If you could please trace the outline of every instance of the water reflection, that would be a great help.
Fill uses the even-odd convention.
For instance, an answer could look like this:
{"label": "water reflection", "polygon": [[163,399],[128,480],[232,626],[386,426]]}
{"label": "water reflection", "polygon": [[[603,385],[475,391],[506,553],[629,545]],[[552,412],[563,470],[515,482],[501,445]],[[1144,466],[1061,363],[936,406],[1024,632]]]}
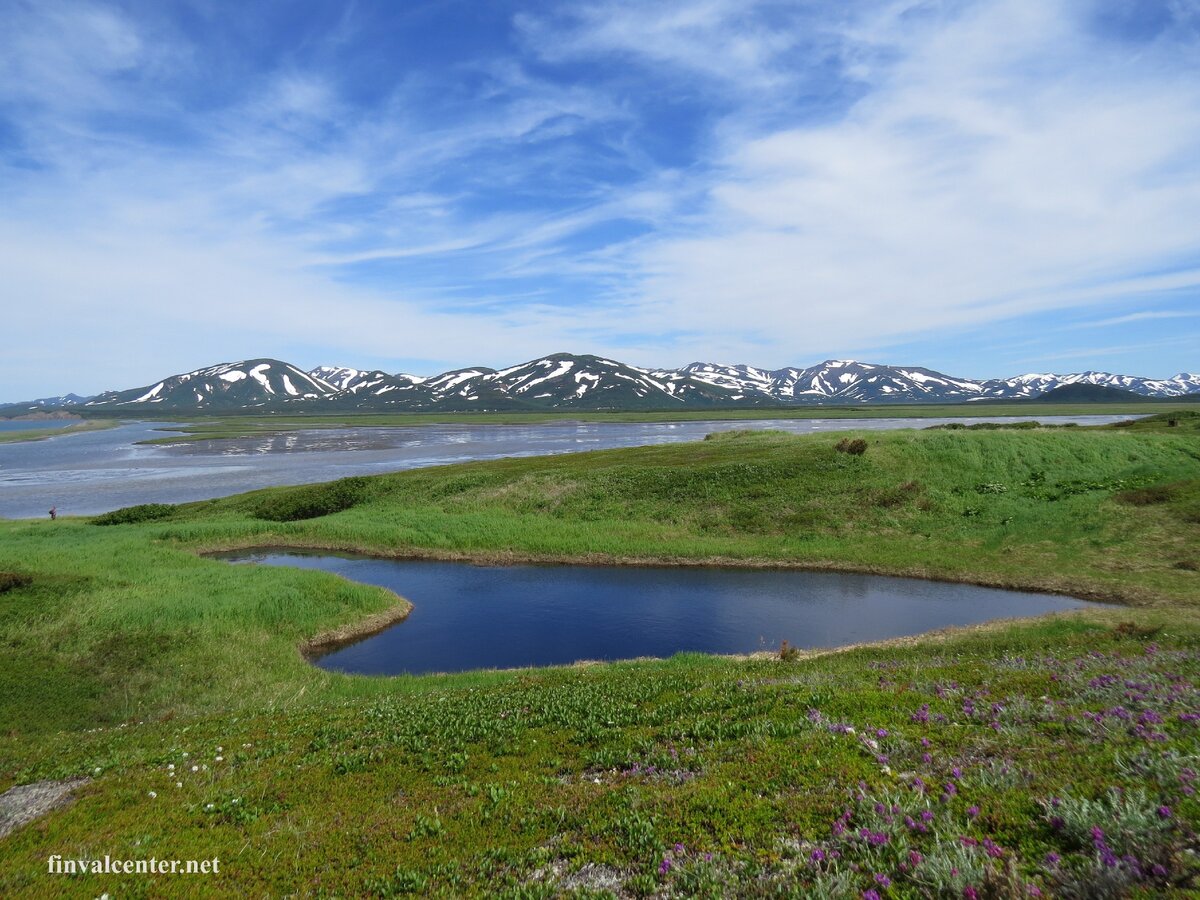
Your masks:
{"label": "water reflection", "polygon": [[966,625],[1002,617],[1028,616],[1091,605],[1075,599],[907,579],[834,573],[688,568],[537,566],[488,567],[453,563],[383,560],[347,555],[244,551],[220,555],[225,559],[322,569],[357,581],[390,588],[416,604],[408,619],[379,634],[321,658],[321,667],[364,674],[390,674],[563,664],[583,659],[611,660],[644,656],[665,657],[681,651],[740,653],[777,649],[783,639],[798,647],[831,646],[912,634],[952,625]]}

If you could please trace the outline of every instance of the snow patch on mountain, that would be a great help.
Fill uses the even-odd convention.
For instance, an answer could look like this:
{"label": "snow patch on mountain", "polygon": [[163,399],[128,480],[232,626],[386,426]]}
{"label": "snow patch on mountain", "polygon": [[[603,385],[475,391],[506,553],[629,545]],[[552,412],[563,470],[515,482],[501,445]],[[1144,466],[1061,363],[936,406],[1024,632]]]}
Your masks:
{"label": "snow patch on mountain", "polygon": [[1200,394],[1200,375],[1185,372],[1164,380],[1090,371],[1062,375],[1038,372],[982,381],[950,376],[923,367],[893,366],[832,358],[806,368],[763,369],[751,366],[696,362],[679,369],[649,369],[602,357],[560,353],[497,370],[475,366],[427,377],[326,365],[306,372],[279,360],[264,359],[227,363],[176,375],[139,389],[103,394],[85,401],[93,407],[152,405],[162,409],[308,408],[405,410],[600,409],[646,409],[757,406],[968,401],[1033,398],[1062,385],[1091,384],[1118,388],[1157,398]]}

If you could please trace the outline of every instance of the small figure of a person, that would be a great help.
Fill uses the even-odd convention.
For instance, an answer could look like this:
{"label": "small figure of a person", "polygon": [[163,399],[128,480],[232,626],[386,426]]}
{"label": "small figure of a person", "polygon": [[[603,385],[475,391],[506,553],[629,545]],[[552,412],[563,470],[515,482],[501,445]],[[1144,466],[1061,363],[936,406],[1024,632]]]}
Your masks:
{"label": "small figure of a person", "polygon": [[51,507],[49,511],[49,515],[52,520],[56,520],[57,516],[57,507]]}

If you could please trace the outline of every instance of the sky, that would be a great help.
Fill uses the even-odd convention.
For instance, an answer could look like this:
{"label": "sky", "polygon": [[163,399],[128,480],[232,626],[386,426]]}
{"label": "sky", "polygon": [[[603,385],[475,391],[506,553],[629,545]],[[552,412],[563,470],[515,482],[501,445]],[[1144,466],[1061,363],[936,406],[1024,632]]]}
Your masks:
{"label": "sky", "polygon": [[132,387],[213,363],[260,357],[427,375],[471,364],[500,367],[556,352],[595,353],[638,365],[674,368],[697,360],[774,368],[838,358],[917,366],[975,378],[1094,369],[1156,378],[1200,369],[1200,0],[670,0],[278,2],[0,0],[0,400]]}

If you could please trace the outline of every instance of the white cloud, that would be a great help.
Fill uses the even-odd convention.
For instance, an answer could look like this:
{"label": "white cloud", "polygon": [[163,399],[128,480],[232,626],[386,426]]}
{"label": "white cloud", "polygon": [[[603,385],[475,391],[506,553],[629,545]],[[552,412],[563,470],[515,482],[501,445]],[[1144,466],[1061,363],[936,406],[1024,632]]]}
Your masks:
{"label": "white cloud", "polygon": [[[1200,80],[1182,75],[1168,64],[1173,48],[1112,46],[1084,33],[1069,4],[1010,0],[976,4],[954,17],[910,21],[893,15],[862,26],[846,38],[864,41],[893,62],[877,74],[870,92],[837,121],[730,139],[710,184],[710,204],[686,235],[651,238],[639,250],[648,309],[659,323],[684,320],[703,333],[772,334],[767,364],[858,342],[884,341],[951,326],[975,326],[1023,314],[1092,304],[1113,297],[1113,283],[1185,264],[1200,248],[1200,169],[1186,161],[1200,144]],[[1188,270],[1175,279],[1181,285],[1200,285],[1198,273]]]}
{"label": "white cloud", "polygon": [[[1093,314],[1123,297],[1200,285],[1200,83],[1196,33],[1186,24],[1131,45],[1100,35],[1068,0],[764,4],[703,0],[657,4],[595,3],[551,18],[517,17],[521,45],[540,65],[517,58],[479,62],[475,102],[428,107],[437,86],[415,77],[398,81],[376,107],[355,107],[342,91],[336,70],[269,69],[211,108],[190,110],[161,85],[203,75],[187,40],[97,4],[22,4],[0,42],[0,101],[20,109],[21,140],[39,164],[10,178],[0,222],[5,329],[14,346],[46,345],[47,322],[59,324],[51,343],[104,383],[60,382],[61,390],[118,386],[220,359],[316,347],[330,358],[422,356],[452,364],[505,363],[557,349],[592,351],[649,364],[681,364],[702,357],[780,366],[1058,309]],[[641,146],[665,127],[644,117],[638,92],[666,104],[680,98],[710,103],[684,164],[664,166]],[[446,274],[355,284],[354,265],[442,262]],[[586,175],[590,152],[571,140],[599,125],[625,179]],[[489,202],[539,186],[542,177],[563,179],[571,191],[558,204]],[[627,220],[643,224],[643,235],[580,247],[571,237]],[[568,68],[573,62],[604,63],[613,81],[552,80],[544,66]],[[110,124],[133,114],[186,133],[165,141]],[[538,278],[591,285],[588,297],[555,296]],[[1150,319],[1136,310],[1113,323]]]}

